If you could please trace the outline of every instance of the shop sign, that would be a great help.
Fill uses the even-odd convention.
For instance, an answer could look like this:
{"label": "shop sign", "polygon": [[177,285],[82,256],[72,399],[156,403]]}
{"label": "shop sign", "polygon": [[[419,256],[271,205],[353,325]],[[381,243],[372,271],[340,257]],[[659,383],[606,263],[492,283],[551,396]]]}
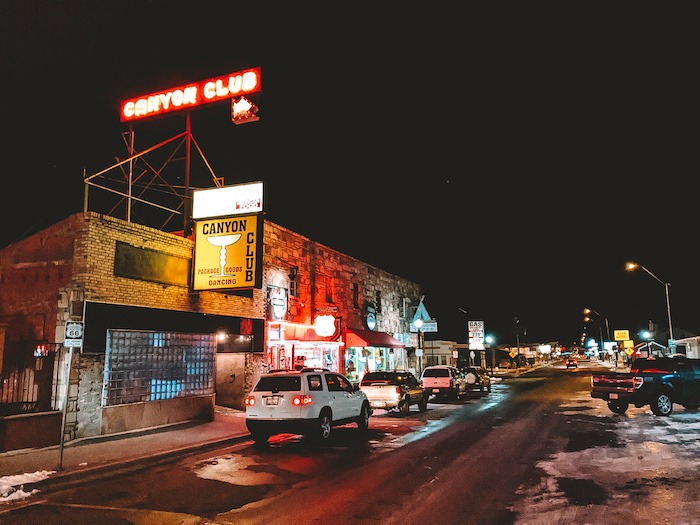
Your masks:
{"label": "shop sign", "polygon": [[375,330],[377,325],[376,312],[376,308],[372,305],[368,305],[366,310],[366,325],[369,330]]}
{"label": "shop sign", "polygon": [[263,212],[263,182],[255,182],[243,184],[231,185],[223,187],[195,190],[192,195],[192,218],[196,220],[211,217],[226,217],[234,215],[242,215]]}
{"label": "shop sign", "polygon": [[195,254],[193,266],[193,290],[243,289],[260,288],[262,277],[261,251],[263,221],[256,215],[248,215],[197,221],[195,229]]}
{"label": "shop sign", "polygon": [[178,110],[189,109],[209,103],[217,102],[247,94],[257,93],[261,91],[261,68],[257,67],[189,84],[165,89],[161,91],[139,96],[121,102],[120,121],[125,122],[150,117],[158,116]]}
{"label": "shop sign", "polygon": [[624,341],[630,339],[629,334],[629,330],[614,330],[614,339],[617,341]]}
{"label": "shop sign", "polygon": [[420,332],[432,332],[430,333],[438,332],[438,325],[436,320],[427,320],[429,321],[424,321],[420,329]]}
{"label": "shop sign", "polygon": [[279,287],[270,287],[268,290],[268,303],[270,315],[273,320],[282,320],[286,317],[287,309],[287,293],[286,289]]}
{"label": "shop sign", "polygon": [[315,332],[319,337],[330,337],[336,333],[337,329],[335,321],[335,317],[331,315],[320,315],[315,318],[314,322]]}

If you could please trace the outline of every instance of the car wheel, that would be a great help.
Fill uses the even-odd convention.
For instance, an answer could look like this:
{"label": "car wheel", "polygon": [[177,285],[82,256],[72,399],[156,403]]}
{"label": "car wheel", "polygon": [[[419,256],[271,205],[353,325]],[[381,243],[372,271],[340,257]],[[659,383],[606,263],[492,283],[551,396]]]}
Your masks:
{"label": "car wheel", "polygon": [[422,396],[418,403],[418,407],[420,412],[423,412],[427,410],[428,396]]}
{"label": "car wheel", "polygon": [[490,381],[487,385],[487,392],[489,392],[490,394],[491,390],[491,384]]}
{"label": "car wheel", "polygon": [[267,445],[269,436],[265,433],[255,432],[256,433],[251,433],[251,436],[254,441],[256,445],[263,446]]}
{"label": "car wheel", "polygon": [[608,401],[608,406],[611,411],[618,414],[623,414],[627,411],[629,404],[627,401],[617,400]]}
{"label": "car wheel", "polygon": [[318,438],[320,440],[325,441],[329,439],[331,434],[332,428],[332,420],[330,411],[328,409],[324,409],[317,420],[316,424],[316,428],[314,437]]}
{"label": "car wheel", "polygon": [[410,410],[410,397],[406,396],[403,400],[401,404],[399,406],[400,413],[404,415],[408,414]]}
{"label": "car wheel", "polygon": [[667,392],[660,392],[654,396],[650,404],[650,407],[653,413],[658,416],[667,416],[671,414],[673,410],[673,404],[672,400],[670,396]]}
{"label": "car wheel", "polygon": [[368,405],[366,403],[362,405],[360,413],[357,420],[357,426],[359,430],[363,432],[367,430],[369,426],[369,421],[371,413]]}

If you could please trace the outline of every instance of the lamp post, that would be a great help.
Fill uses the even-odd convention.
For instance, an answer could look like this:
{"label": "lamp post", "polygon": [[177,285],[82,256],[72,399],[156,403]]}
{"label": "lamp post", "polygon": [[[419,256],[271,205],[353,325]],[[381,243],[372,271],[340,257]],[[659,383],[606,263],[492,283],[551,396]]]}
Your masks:
{"label": "lamp post", "polygon": [[494,373],[493,371],[494,367],[495,355],[495,346],[492,346],[495,341],[494,337],[491,335],[486,335],[484,341],[485,339],[485,348],[490,349],[491,349],[491,375],[492,377]]}
{"label": "lamp post", "polygon": [[423,319],[418,318],[414,320],[414,326],[416,327],[418,334],[418,351],[419,349],[418,356],[418,373],[420,374],[422,370],[422,346],[423,348],[422,339],[423,333],[421,329],[423,325]]}
{"label": "lamp post", "polygon": [[640,264],[633,262],[626,262],[626,271],[635,271],[638,267],[642,269],[659,282],[663,285],[665,289],[666,305],[669,327],[669,340],[674,340],[673,333],[670,305],[669,293],[669,289],[670,283],[665,282],[660,279],[644,266]]}
{"label": "lamp post", "polygon": [[584,322],[593,322],[598,325],[599,330],[600,342],[600,346],[599,353],[604,350],[604,345],[601,325],[599,323],[595,323],[595,321],[589,317],[585,316],[587,317],[584,317]]}
{"label": "lamp post", "polygon": [[[608,319],[598,312],[592,309],[588,308],[584,308],[583,313],[587,316],[594,314],[605,321],[606,333],[607,341],[610,341],[610,333]],[[602,331],[601,333],[601,351],[605,351],[602,336]],[[584,318],[584,322],[585,320],[588,318]],[[599,328],[601,328],[600,326],[599,324]]]}

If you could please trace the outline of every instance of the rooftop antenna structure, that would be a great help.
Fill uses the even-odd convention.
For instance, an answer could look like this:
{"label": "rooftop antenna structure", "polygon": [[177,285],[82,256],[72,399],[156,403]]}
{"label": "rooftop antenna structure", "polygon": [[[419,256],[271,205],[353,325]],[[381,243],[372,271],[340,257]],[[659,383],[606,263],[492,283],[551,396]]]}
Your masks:
{"label": "rooftop antenna structure", "polygon": [[[124,159],[117,158],[117,163],[103,170],[90,174],[83,172],[84,192],[84,212],[89,210],[89,188],[93,187],[118,198],[105,214],[113,215],[121,205],[125,205],[125,221],[134,222],[134,205],[144,205],[150,214],[147,225],[165,230],[177,216],[182,218],[182,236],[189,237],[192,232],[192,205],[191,168],[193,143],[216,188],[224,185],[224,177],[217,177],[192,133],[191,124],[191,110],[201,105],[231,99],[231,118],[234,124],[257,121],[257,107],[244,97],[260,91],[260,68],[254,68],[122,101],[120,120],[129,123],[129,131],[121,134],[129,155]],[[135,146],[134,121],[163,115],[186,109],[184,131],[140,151]],[[184,160],[184,184],[179,186],[168,182],[165,169],[176,160]],[[155,225],[159,217],[161,224]]]}

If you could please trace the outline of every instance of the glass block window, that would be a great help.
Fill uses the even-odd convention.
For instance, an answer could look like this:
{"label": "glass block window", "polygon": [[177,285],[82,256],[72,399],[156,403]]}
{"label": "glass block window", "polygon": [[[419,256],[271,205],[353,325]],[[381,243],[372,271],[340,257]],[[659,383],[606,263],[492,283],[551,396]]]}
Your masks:
{"label": "glass block window", "polygon": [[215,334],[196,334],[144,331],[108,330],[102,401],[102,406],[107,406],[168,399],[178,397],[206,395],[214,394],[214,361],[217,347]]}

